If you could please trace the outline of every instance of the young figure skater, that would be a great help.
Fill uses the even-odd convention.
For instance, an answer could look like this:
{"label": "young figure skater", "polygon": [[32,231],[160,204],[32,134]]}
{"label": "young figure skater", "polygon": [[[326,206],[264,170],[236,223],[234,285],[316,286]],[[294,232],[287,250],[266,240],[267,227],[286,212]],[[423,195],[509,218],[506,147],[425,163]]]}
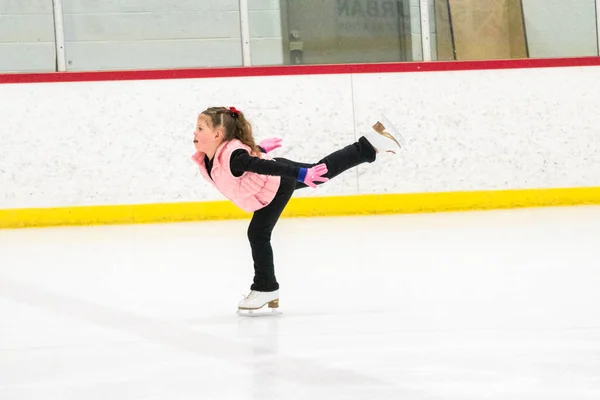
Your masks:
{"label": "young figure skater", "polygon": [[380,123],[375,124],[373,131],[366,134],[357,141],[330,154],[316,163],[301,163],[282,158],[271,158],[268,153],[281,146],[280,139],[274,138],[265,140],[257,145],[253,136],[252,128],[243,113],[232,107],[209,107],[198,116],[193,142],[197,151],[192,158],[199,167],[202,176],[226,197],[243,210],[253,213],[247,232],[254,264],[254,279],[249,293],[238,305],[238,313],[242,310],[257,310],[267,304],[270,309],[277,309],[279,305],[279,285],[275,277],[271,234],[279,218],[295,190],[309,186],[314,188],[347,170],[360,164],[374,162],[379,151],[391,151],[401,146],[397,138],[385,131]]}

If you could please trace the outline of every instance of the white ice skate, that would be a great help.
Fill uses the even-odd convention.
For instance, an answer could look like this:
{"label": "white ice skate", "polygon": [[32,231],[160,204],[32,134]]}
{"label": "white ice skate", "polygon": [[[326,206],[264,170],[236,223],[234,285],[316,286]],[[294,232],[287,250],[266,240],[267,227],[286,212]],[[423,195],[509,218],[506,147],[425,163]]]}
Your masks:
{"label": "white ice skate", "polygon": [[[238,309],[237,314],[244,316],[263,316],[267,315],[269,316],[280,315],[279,306],[279,290],[268,292],[261,292],[253,290],[242,300],[238,304]],[[266,304],[270,310],[270,311],[261,310]]]}
{"label": "white ice skate", "polygon": [[380,152],[388,152],[396,154],[396,150],[402,149],[406,143],[403,137],[398,130],[385,115],[382,115],[380,121],[378,121],[372,126],[373,130],[366,133],[365,136],[370,143]]}

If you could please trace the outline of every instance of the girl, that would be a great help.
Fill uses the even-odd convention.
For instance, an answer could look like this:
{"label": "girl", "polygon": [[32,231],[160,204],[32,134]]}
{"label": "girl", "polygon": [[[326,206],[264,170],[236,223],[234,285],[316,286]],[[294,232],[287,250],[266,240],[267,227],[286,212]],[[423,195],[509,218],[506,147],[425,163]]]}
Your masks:
{"label": "girl", "polygon": [[198,116],[193,142],[197,151],[192,157],[204,178],[241,209],[253,213],[247,232],[254,264],[254,279],[249,293],[238,305],[238,310],[257,310],[267,304],[272,310],[279,307],[279,287],[274,270],[273,253],[270,241],[272,232],[281,214],[295,190],[309,186],[314,188],[345,171],[362,163],[372,163],[379,151],[392,151],[396,146],[401,147],[397,138],[384,131],[384,127],[379,122],[373,127],[375,131],[367,133],[356,142],[334,152],[314,164],[294,162],[284,158],[272,158],[266,154],[281,146],[279,139],[267,139],[256,145],[251,125],[242,113],[233,107],[210,107]]}

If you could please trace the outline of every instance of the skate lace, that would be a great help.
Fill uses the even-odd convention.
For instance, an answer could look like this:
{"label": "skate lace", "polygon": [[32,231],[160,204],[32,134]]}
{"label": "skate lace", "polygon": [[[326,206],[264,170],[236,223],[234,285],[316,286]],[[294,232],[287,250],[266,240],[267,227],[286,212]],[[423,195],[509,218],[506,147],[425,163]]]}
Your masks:
{"label": "skate lace", "polygon": [[258,297],[259,293],[255,291],[251,291],[250,293],[246,295],[242,294],[242,296],[244,299],[245,300],[249,300],[254,299]]}

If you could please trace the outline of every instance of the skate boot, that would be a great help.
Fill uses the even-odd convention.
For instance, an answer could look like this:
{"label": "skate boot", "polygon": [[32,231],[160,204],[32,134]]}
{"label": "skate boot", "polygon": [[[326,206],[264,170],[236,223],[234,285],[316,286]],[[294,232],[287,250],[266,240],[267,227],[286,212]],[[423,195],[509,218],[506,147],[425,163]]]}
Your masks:
{"label": "skate boot", "polygon": [[[236,314],[246,316],[280,315],[279,309],[279,289],[271,292],[261,292],[252,290],[245,298],[238,303],[238,310]],[[260,311],[266,304],[271,311]]]}
{"label": "skate boot", "polygon": [[395,154],[395,150],[402,149],[405,145],[405,140],[389,119],[382,115],[381,121],[377,121],[372,127],[374,129],[365,134],[365,138],[373,145],[378,152],[389,152]]}

